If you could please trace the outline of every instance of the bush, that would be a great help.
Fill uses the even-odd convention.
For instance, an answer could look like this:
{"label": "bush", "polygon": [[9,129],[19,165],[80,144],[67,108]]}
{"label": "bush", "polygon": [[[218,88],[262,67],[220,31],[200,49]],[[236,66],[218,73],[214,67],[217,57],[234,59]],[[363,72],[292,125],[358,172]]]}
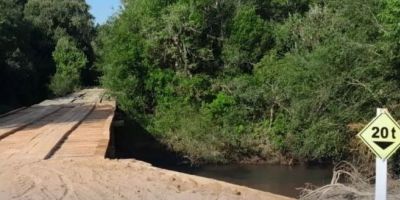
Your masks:
{"label": "bush", "polygon": [[223,54],[225,66],[229,70],[235,70],[236,68],[247,72],[251,72],[254,64],[259,61],[267,50],[273,47],[272,43],[273,41],[272,28],[269,24],[256,14],[256,6],[252,5],[246,5],[246,4],[238,7],[230,25],[230,37],[224,42]]}
{"label": "bush", "polygon": [[[368,120],[374,116],[375,107],[391,107],[396,105],[389,100],[400,98],[397,93],[398,87],[395,79],[390,78],[393,71],[390,61],[385,55],[390,55],[388,47],[381,43],[379,38],[371,39],[371,35],[378,34],[372,30],[378,30],[377,24],[366,24],[366,17],[349,17],[355,14],[364,13],[365,7],[361,7],[356,3],[347,3],[351,8],[343,8],[339,5],[331,5],[332,9],[317,6],[312,8],[303,19],[296,16],[277,29],[286,42],[296,41],[295,45],[289,44],[281,46],[291,47],[290,51],[280,55],[271,51],[256,67],[256,75],[265,87],[265,93],[275,99],[273,104],[269,106],[274,108],[274,116],[269,138],[278,149],[286,154],[302,160],[337,160],[345,158],[349,152],[349,139],[355,135],[347,129],[347,124]],[[338,29],[342,31],[332,31]]]}
{"label": "bush", "polygon": [[53,57],[57,67],[55,76],[53,76],[49,87],[56,96],[62,96],[72,92],[80,86],[81,80],[80,74],[82,69],[84,68],[87,62],[87,59],[84,53],[76,47],[76,44],[73,39],[65,36],[59,39],[56,47],[53,53]]}
{"label": "bush", "polygon": [[399,93],[399,75],[397,9],[393,0],[382,4],[375,0],[316,1],[312,0],[288,1],[235,0],[231,1],[211,0],[196,1],[192,0],[161,1],[153,0],[128,0],[124,10],[103,28],[99,40],[101,64],[104,74],[102,82],[117,97],[119,106],[173,149],[186,155],[194,161],[226,162],[258,157],[269,160],[271,155],[306,161],[337,160],[347,158],[352,154],[350,140],[355,134],[347,128],[349,124],[366,122],[374,115],[375,107],[388,107],[395,116],[400,116],[398,111]]}

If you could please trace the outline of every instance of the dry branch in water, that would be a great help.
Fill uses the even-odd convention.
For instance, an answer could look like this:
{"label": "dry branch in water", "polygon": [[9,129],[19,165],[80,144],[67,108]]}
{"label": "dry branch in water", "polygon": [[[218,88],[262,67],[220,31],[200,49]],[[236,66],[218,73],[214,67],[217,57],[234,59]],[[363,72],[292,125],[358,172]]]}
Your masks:
{"label": "dry branch in water", "polygon": [[[324,200],[322,199],[333,200],[347,199],[358,200],[367,200],[374,199],[374,186],[371,182],[371,178],[367,178],[360,174],[356,168],[351,164],[347,162],[340,162],[334,167],[333,172],[333,176],[330,184],[316,189],[309,187],[303,189],[300,199],[303,200]],[[400,199],[400,180],[389,180],[388,185],[388,200],[396,200]]]}

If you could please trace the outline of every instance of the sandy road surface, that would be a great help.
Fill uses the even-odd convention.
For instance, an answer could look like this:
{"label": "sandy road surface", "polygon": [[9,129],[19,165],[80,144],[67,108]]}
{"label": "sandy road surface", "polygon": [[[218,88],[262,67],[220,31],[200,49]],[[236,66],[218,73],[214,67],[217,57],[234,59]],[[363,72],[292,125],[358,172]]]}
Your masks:
{"label": "sandy road surface", "polygon": [[47,200],[60,199],[82,199],[87,200],[110,199],[127,199],[131,200],[140,199],[169,199],[173,200],[186,199],[194,200],[199,199],[225,199],[229,200],[240,199],[259,200],[257,199],[272,200],[277,200],[290,199],[284,197],[222,182],[204,178],[193,176],[152,167],[146,163],[134,160],[79,159],[59,159],[40,161],[15,160],[10,163],[0,163],[0,199],[43,199]]}

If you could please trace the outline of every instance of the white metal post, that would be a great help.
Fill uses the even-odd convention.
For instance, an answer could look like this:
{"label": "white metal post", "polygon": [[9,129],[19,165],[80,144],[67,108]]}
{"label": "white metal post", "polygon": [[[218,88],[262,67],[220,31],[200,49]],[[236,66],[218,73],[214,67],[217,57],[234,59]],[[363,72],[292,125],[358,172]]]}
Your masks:
{"label": "white metal post", "polygon": [[[387,160],[380,159],[379,157],[376,157],[376,173],[375,192],[375,200],[386,200],[387,198]],[[384,112],[385,110],[386,109],[378,108],[377,111],[377,116]]]}

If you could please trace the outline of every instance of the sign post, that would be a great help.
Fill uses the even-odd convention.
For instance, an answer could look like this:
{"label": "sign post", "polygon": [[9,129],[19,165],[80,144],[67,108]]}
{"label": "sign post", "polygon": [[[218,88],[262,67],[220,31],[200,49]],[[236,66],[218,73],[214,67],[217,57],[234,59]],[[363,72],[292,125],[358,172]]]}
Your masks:
{"label": "sign post", "polygon": [[387,200],[387,159],[391,157],[397,150],[400,146],[400,126],[393,118],[386,109],[378,108],[376,117],[369,122],[364,129],[360,131],[358,135],[362,140],[372,151],[376,156],[376,171],[375,194],[375,200]]}
{"label": "sign post", "polygon": [[387,198],[387,160],[379,159],[381,158],[376,158],[376,180],[375,185],[376,183],[375,190],[375,200],[386,200]]}
{"label": "sign post", "polygon": [[[376,168],[375,187],[375,200],[386,200],[387,198],[387,160],[382,159],[378,157],[376,157]],[[379,108],[377,108],[377,115],[375,116],[378,116],[384,112],[386,110]]]}

